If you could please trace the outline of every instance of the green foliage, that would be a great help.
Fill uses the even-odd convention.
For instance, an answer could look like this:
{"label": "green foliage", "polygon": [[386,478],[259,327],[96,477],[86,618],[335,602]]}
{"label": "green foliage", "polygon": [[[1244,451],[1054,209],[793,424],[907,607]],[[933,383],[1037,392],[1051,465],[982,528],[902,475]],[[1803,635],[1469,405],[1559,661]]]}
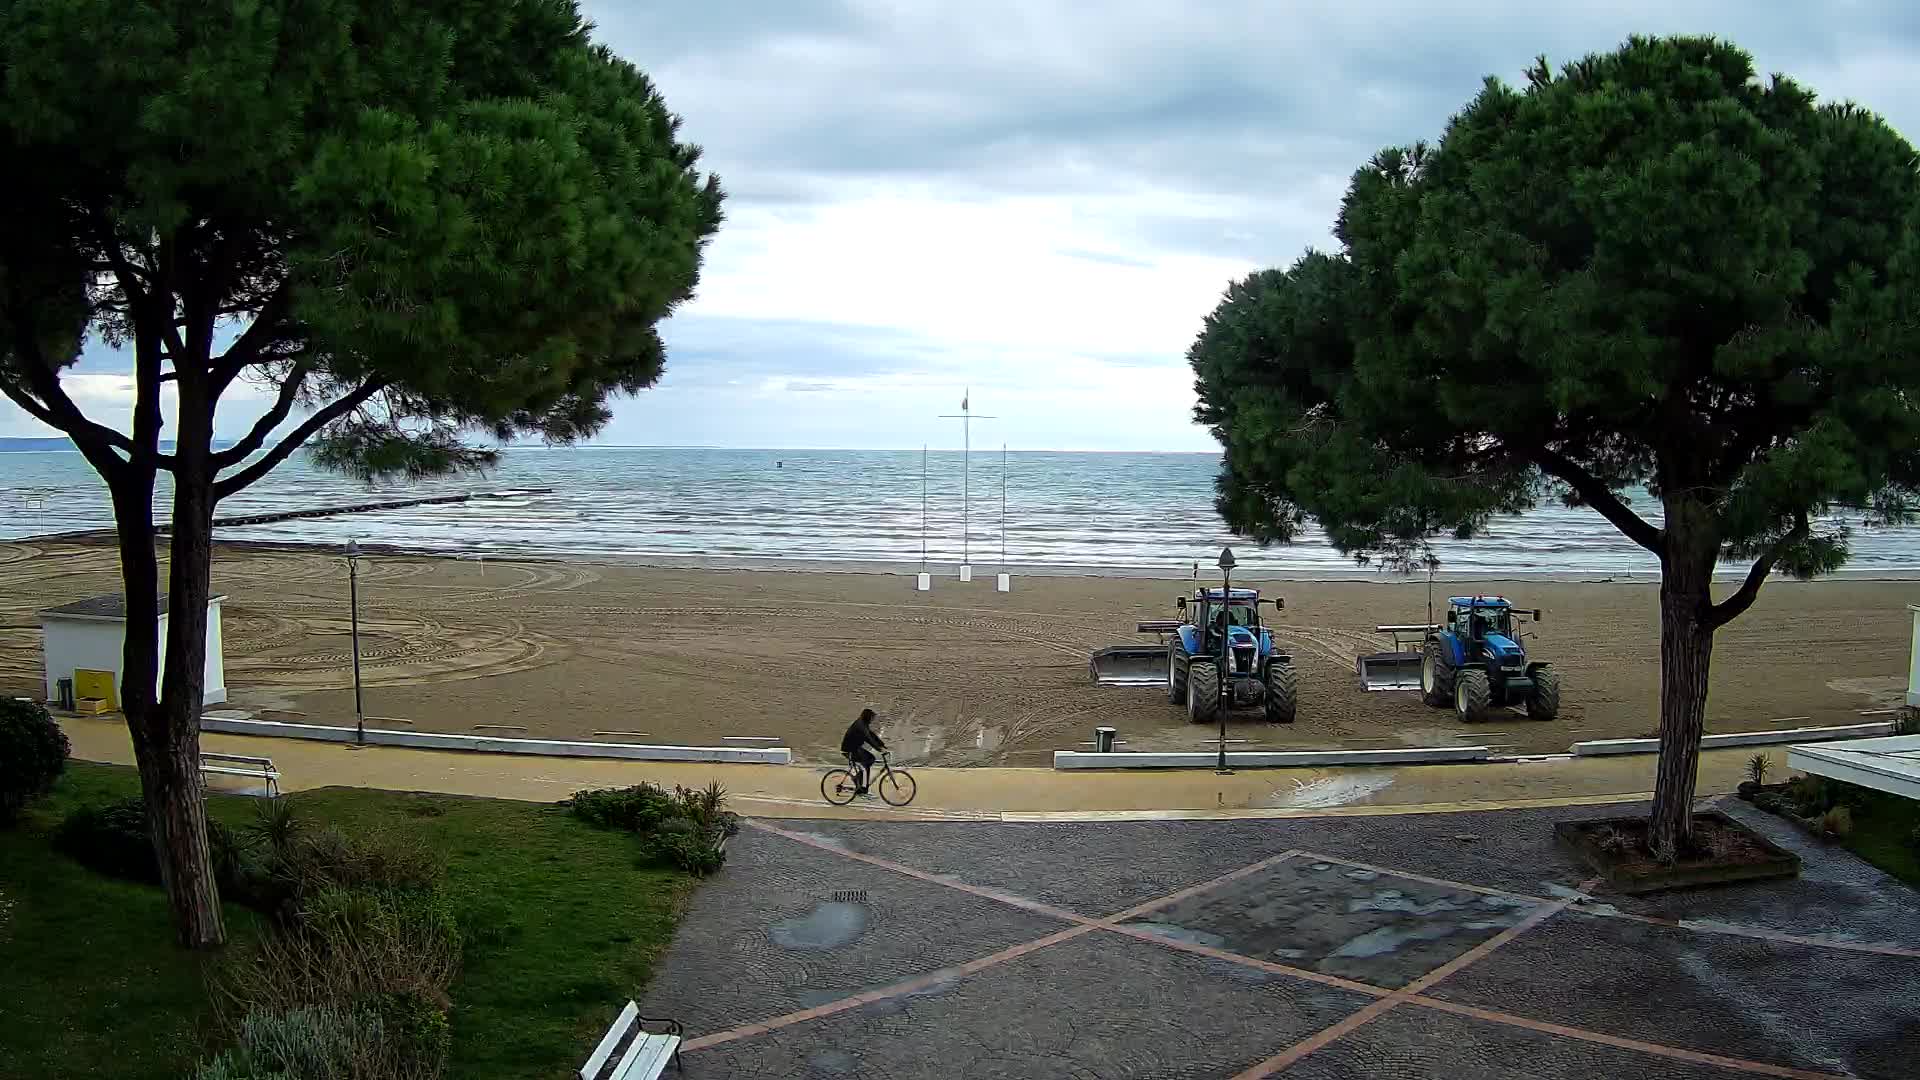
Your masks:
{"label": "green foliage", "polygon": [[644,782],[626,788],[584,790],[576,793],[564,803],[569,813],[583,821],[604,828],[615,828],[638,832],[654,832],[668,819],[682,815],[672,796],[653,784]]}
{"label": "green foliage", "polygon": [[70,747],[66,736],[41,704],[0,696],[0,826],[12,823],[27,802],[50,791],[65,767]]}
{"label": "green foliage", "polygon": [[[240,8],[179,6],[151,0],[21,0],[0,11],[0,64],[10,87],[0,141],[10,159],[40,162],[8,179],[9,222],[0,231],[0,308],[23,323],[0,338],[0,383],[72,428],[29,365],[54,372],[72,363],[83,330],[148,347],[175,335],[156,312],[185,314],[175,364],[211,363],[210,399],[229,385],[225,368],[249,369],[314,407],[342,401],[320,460],[363,474],[419,474],[484,464],[488,457],[456,443],[461,429],[575,440],[604,423],[606,396],[642,389],[658,379],[665,356],[654,326],[694,289],[704,243],[719,225],[722,195],[646,75],[591,40],[574,0],[520,0],[481,6],[462,0],[262,0]],[[224,358],[211,355],[216,321],[252,325]],[[158,393],[158,365],[139,373],[142,393]]]}
{"label": "green foliage", "polygon": [[1759,753],[1752,756],[1746,764],[1746,772],[1750,780],[1757,785],[1764,785],[1773,765],[1770,756],[1764,753]]}
{"label": "green foliage", "polygon": [[714,781],[701,790],[677,786],[671,795],[655,785],[644,782],[624,789],[595,789],[578,792],[564,804],[572,815],[599,827],[624,829],[638,834],[641,841],[641,865],[671,865],[703,877],[717,871],[724,861],[723,841],[738,831],[738,816],[725,809],[726,790]]}
{"label": "green foliage", "polygon": [[[1718,558],[1751,559],[1802,576],[1832,569],[1847,557],[1847,527],[1822,524],[1821,514],[1844,509],[1866,525],[1909,518],[1920,473],[1920,352],[1917,348],[1920,184],[1913,147],[1876,116],[1852,105],[1821,105],[1790,79],[1758,80],[1748,54],[1711,38],[1633,39],[1615,52],[1587,57],[1555,73],[1542,62],[1519,89],[1491,79],[1434,144],[1386,150],[1355,174],[1335,228],[1340,247],[1233,285],[1188,353],[1197,377],[1198,414],[1226,447],[1218,505],[1235,530],[1265,541],[1286,540],[1310,516],[1343,551],[1405,565],[1425,560],[1430,537],[1477,535],[1494,515],[1524,510],[1549,495],[1598,509],[1632,539],[1693,570]],[[1665,504],[1659,528],[1628,505],[1636,486]],[[1712,614],[1709,627],[1740,613],[1751,595]]]}
{"label": "green foliage", "polygon": [[[194,1080],[431,1080],[444,1074],[447,1027],[445,1017],[429,1006],[434,1022],[420,1017],[408,1007],[399,1012],[373,1003],[348,1007],[306,1006],[279,1011],[251,1011],[240,1024],[238,1045],[199,1067]],[[391,1000],[417,1001],[392,994]]]}
{"label": "green foliage", "polygon": [[[334,829],[350,837],[403,834],[442,856],[447,868],[438,890],[461,935],[458,975],[446,992],[452,1000],[450,1057],[445,1074],[467,1080],[507,1080],[569,1073],[626,1000],[644,991],[694,883],[677,870],[636,868],[630,844],[547,807],[502,800],[436,797],[338,787],[293,796],[300,830]],[[96,874],[50,851],[50,840],[59,817],[81,806],[106,803],[139,790],[132,769],[73,762],[51,796],[28,810],[19,829],[0,832],[0,886],[15,903],[7,933],[0,933],[0,970],[8,971],[7,1024],[0,1025],[0,1075],[67,1080],[98,1076],[167,1080],[193,1075],[194,1061],[207,1055],[207,989],[200,955],[177,949],[166,931],[167,910],[160,890]],[[244,835],[257,820],[261,800],[215,793],[208,797],[209,817]],[[249,943],[263,928],[278,925],[230,903],[225,916],[233,934],[225,959],[254,955]],[[439,813],[420,815],[422,802],[431,802]]]}
{"label": "green foliage", "polygon": [[1894,719],[1891,734],[1900,736],[1920,735],[1920,710],[1910,706],[1902,706]]}
{"label": "green foliage", "polygon": [[144,803],[137,795],[108,804],[83,807],[71,813],[63,820],[54,836],[54,844],[57,849],[93,871],[127,880],[156,883],[160,880],[159,867],[151,841]]}

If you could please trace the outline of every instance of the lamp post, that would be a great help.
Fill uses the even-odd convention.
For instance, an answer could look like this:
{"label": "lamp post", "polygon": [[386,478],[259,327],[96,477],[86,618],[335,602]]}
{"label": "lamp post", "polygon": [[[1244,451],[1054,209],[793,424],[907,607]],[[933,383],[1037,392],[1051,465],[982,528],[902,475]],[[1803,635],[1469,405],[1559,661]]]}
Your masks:
{"label": "lamp post", "polygon": [[354,700],[356,720],[356,745],[364,745],[364,715],[363,711],[357,616],[357,560],[361,554],[356,540],[350,539],[345,548],[345,555],[349,570],[350,596],[350,630],[354,687]]}
{"label": "lamp post", "polygon": [[1221,677],[1215,681],[1223,699],[1215,704],[1220,726],[1216,774],[1231,775],[1226,758],[1226,718],[1230,683],[1231,649],[1225,635],[1231,624],[1230,608],[1231,598],[1231,571],[1237,562],[1229,546],[1223,547],[1217,563],[1223,574],[1222,613],[1227,616],[1222,631],[1217,662]]}

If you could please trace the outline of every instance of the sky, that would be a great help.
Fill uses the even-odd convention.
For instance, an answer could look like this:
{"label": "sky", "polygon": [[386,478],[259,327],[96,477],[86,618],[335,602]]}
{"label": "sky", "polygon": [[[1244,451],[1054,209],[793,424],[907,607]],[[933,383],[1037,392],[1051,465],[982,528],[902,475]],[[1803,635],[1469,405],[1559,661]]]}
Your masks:
{"label": "sky", "polygon": [[[1750,50],[1762,71],[1788,73],[1826,98],[1855,99],[1920,138],[1920,7],[1909,0],[1638,0],[1578,6],[1488,0],[1464,6],[1420,0],[1344,0],[1340,3],[1141,0],[710,0],[702,4],[585,3],[598,39],[648,72],[729,193],[726,222],[709,249],[698,294],[664,326],[669,369],[657,387],[616,404],[602,444],[807,448],[958,446],[961,396],[980,414],[973,445],[1021,449],[1212,450],[1212,436],[1191,422],[1193,392],[1184,352],[1229,281],[1331,243],[1330,228],[1350,173],[1381,147],[1434,138],[1489,74],[1516,82],[1538,54],[1557,65],[1642,33],[1716,33]],[[77,398],[103,422],[124,424],[131,396],[127,359],[99,346],[69,378]],[[223,402],[217,429],[236,436],[267,406],[263,389]],[[50,433],[0,401],[0,436]]]}

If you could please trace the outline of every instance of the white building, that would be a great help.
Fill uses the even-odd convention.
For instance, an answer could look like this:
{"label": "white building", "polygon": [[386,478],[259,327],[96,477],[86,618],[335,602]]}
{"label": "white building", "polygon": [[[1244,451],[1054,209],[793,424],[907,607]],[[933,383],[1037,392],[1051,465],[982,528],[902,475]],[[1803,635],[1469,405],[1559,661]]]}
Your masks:
{"label": "white building", "polygon": [[[125,595],[113,593],[38,612],[44,635],[46,701],[58,700],[58,681],[75,678],[76,670],[112,671],[117,703],[122,692],[122,665],[126,618]],[[209,597],[204,678],[204,701],[210,704],[226,701],[222,644],[222,594]],[[159,597],[160,616],[158,622],[160,670],[164,672],[169,600],[164,592]]]}

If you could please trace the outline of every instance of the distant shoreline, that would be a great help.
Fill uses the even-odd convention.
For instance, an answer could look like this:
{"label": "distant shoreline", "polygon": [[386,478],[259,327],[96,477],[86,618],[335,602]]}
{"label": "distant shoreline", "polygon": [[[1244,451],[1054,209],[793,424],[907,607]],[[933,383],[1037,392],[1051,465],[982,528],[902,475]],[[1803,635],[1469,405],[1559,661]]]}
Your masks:
{"label": "distant shoreline", "polygon": [[[765,556],[458,551],[414,547],[377,541],[360,541],[362,556],[478,562],[544,563],[691,571],[910,576],[925,570],[938,581],[958,579],[960,563],[947,561],[781,558]],[[1443,567],[1431,580],[1437,585],[1493,581],[1521,581],[1569,584],[1658,585],[1657,573],[1565,570],[1447,570]],[[1180,581],[1194,581],[1191,563],[1183,567],[1008,563],[1004,571],[1015,577]],[[1354,567],[1346,570],[1245,571],[1235,577],[1248,582],[1323,582],[1404,586],[1425,584],[1427,577]],[[1769,579],[1768,586],[1820,583],[1824,581],[1920,582],[1920,568],[1846,568],[1802,583],[1780,575]],[[337,545],[308,542],[216,538],[213,546],[238,551],[281,551],[337,555]],[[108,530],[88,530],[0,540],[16,544],[46,542],[110,545],[114,538]],[[983,560],[973,563],[974,583],[988,582],[1002,570],[1000,563]],[[1743,580],[1745,568],[1729,567],[1716,573],[1717,583]],[[1199,581],[1216,583],[1219,571],[1202,559]]]}

